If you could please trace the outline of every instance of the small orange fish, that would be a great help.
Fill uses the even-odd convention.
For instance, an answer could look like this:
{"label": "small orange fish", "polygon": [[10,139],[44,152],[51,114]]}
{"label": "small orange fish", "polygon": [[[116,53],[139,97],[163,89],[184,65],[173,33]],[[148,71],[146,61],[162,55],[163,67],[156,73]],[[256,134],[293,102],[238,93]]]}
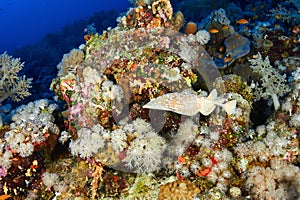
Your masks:
{"label": "small orange fish", "polygon": [[228,30],[229,28],[229,26],[228,25],[224,25],[222,28],[222,30]]}
{"label": "small orange fish", "polygon": [[233,59],[230,57],[226,57],[224,60],[225,63],[227,63]]}
{"label": "small orange fish", "polygon": [[217,29],[213,28],[208,31],[211,33],[218,33],[220,31]]}
{"label": "small orange fish", "polygon": [[249,21],[243,18],[244,19],[240,19],[235,22],[238,24],[248,24],[249,22]]}

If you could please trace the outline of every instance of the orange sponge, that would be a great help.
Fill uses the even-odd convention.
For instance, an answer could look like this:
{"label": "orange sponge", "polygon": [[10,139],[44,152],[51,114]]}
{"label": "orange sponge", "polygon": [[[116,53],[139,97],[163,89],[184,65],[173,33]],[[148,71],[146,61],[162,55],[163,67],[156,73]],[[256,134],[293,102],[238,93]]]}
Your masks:
{"label": "orange sponge", "polygon": [[197,29],[197,24],[193,22],[189,22],[186,24],[185,33],[186,34],[193,34],[197,32],[198,28]]}

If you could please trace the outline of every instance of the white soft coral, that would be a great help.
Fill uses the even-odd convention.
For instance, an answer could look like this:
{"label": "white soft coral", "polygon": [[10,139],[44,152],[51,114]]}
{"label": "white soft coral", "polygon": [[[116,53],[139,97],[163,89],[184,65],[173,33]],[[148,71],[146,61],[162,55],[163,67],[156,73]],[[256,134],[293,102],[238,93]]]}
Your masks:
{"label": "white soft coral", "polygon": [[136,138],[130,143],[126,153],[126,156],[123,161],[128,169],[138,173],[151,172],[156,170],[160,167],[163,154],[167,145],[165,139],[157,134],[153,129],[150,124],[143,119],[138,118],[132,122],[132,123],[136,132]]}
{"label": "white soft coral", "polygon": [[280,75],[278,71],[270,65],[270,62],[268,57],[267,56],[264,60],[262,57],[260,53],[258,53],[255,57],[257,58],[253,59],[250,59],[251,68],[253,69],[253,72],[258,73],[261,77],[261,82],[260,84],[256,83],[255,85],[255,89],[254,94],[257,101],[261,98],[267,99],[270,95],[272,98],[275,110],[277,110],[280,106],[278,96],[282,96],[288,92],[289,88],[286,82],[286,75]]}

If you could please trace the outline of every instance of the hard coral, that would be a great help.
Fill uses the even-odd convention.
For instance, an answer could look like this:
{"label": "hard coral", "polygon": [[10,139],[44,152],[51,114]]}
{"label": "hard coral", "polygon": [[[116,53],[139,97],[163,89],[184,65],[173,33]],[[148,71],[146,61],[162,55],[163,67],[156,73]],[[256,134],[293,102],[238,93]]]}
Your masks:
{"label": "hard coral", "polygon": [[73,73],[74,74],[78,65],[82,62],[84,58],[84,54],[81,50],[77,49],[72,49],[68,54],[64,54],[62,61],[57,65],[58,70],[59,68],[58,76],[61,77],[65,76],[69,73]]}
{"label": "hard coral", "polygon": [[165,184],[166,185],[161,185],[160,190],[158,197],[158,200],[176,200],[180,199],[191,200],[200,192],[200,189],[194,185],[191,181],[187,180],[183,181],[177,181]]}
{"label": "hard coral", "polygon": [[25,63],[21,63],[19,58],[13,58],[10,56],[6,54],[6,52],[1,55],[0,56],[0,81],[1,85],[0,94],[0,103],[9,97],[13,100],[15,101],[19,101],[26,97],[30,95],[29,91],[27,90],[30,88],[30,84],[32,80],[33,79],[28,79],[27,80],[25,76],[21,77],[18,77],[17,75],[19,71],[23,68],[24,64]]}
{"label": "hard coral", "polygon": [[[24,64],[20,62],[20,58],[13,58],[4,52],[0,57],[0,86],[1,84],[0,91],[0,107],[2,102],[7,98],[11,98],[14,101],[19,101],[30,95],[29,90],[32,79],[26,79],[25,75],[22,77],[17,76],[19,71],[23,68]],[[0,115],[0,128],[3,124],[2,119]]]}
{"label": "hard coral", "polygon": [[150,5],[142,4],[135,8],[131,8],[126,15],[127,16],[123,16],[120,20],[120,26],[126,29],[137,28],[143,28],[141,27],[150,28],[164,27],[166,28],[170,27],[172,21],[171,21],[173,13],[173,9],[169,0],[156,0]]}

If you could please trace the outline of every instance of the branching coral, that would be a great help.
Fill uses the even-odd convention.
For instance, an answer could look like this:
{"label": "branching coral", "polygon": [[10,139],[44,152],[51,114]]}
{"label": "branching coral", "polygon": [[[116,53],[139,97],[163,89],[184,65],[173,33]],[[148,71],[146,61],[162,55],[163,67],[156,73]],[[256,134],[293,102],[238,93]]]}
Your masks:
{"label": "branching coral", "polygon": [[[18,72],[23,68],[24,64],[20,62],[20,58],[13,58],[7,54],[6,55],[6,52],[1,55],[0,56],[0,86],[1,84],[0,91],[0,105],[6,98],[10,98],[14,101],[19,101],[26,97],[30,95],[29,90],[32,79],[26,79],[26,77],[25,76],[21,77],[18,76]],[[0,115],[0,128],[2,125],[2,119]]]}
{"label": "branching coral", "polygon": [[33,79],[26,79],[26,77],[25,76],[21,77],[17,76],[19,71],[23,68],[24,64],[25,63],[21,63],[19,58],[13,58],[7,54],[6,55],[6,52],[1,55],[0,56],[0,81],[1,85],[0,92],[0,103],[4,101],[5,99],[9,97],[13,100],[15,101],[19,101],[26,97],[30,95],[29,91],[27,90],[30,88],[30,84],[32,80]]}
{"label": "branching coral", "polygon": [[277,110],[280,106],[279,100],[278,97],[282,96],[289,91],[289,88],[287,84],[285,79],[286,75],[280,75],[278,71],[271,66],[268,56],[264,60],[262,57],[260,53],[259,53],[254,57],[256,57],[255,59],[251,59],[249,60],[252,68],[254,72],[259,74],[262,78],[261,77],[261,82],[260,84],[256,83],[255,85],[257,86],[255,92],[254,90],[254,94],[256,98],[255,100],[258,100],[262,98],[267,99],[270,95],[272,98],[275,110]]}
{"label": "branching coral", "polygon": [[[275,18],[284,21],[282,22],[292,23],[292,25],[295,21],[299,23],[300,17],[299,13],[294,10],[290,9],[288,9],[284,7],[279,4],[278,4],[277,8],[273,8],[273,9],[269,11],[271,13],[267,15],[269,16],[275,19]],[[299,3],[296,1],[293,2],[298,8],[299,11]]]}

